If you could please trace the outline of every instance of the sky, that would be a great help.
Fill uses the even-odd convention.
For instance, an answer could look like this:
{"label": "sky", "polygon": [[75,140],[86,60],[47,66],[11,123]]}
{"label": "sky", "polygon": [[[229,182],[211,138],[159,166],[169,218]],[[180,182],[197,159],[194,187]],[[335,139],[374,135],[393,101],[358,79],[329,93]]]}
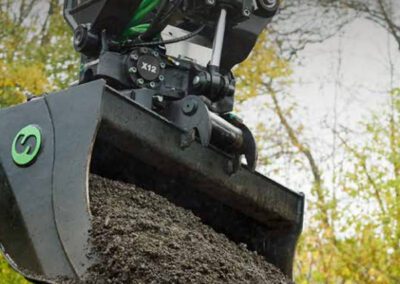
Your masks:
{"label": "sky", "polygon": [[[293,78],[294,82],[290,91],[299,107],[293,119],[301,121],[305,126],[307,141],[319,153],[332,153],[334,145],[338,146],[338,141],[334,139],[333,130],[345,127],[357,132],[361,121],[366,119],[372,111],[379,111],[383,109],[390,90],[394,87],[400,87],[400,54],[394,41],[387,32],[370,21],[359,19],[350,23],[337,35],[321,43],[308,45],[304,50],[299,53],[299,60],[292,64],[294,71]],[[308,196],[310,189],[310,177],[298,172],[289,167],[285,172],[275,173],[267,170],[269,177],[294,190],[304,192]],[[267,118],[252,110],[244,113],[245,121],[253,126],[259,121]],[[330,180],[330,171],[337,161],[321,161],[326,173],[327,180]],[[252,109],[258,103],[252,102]],[[394,67],[391,73],[391,61]]]}
{"label": "sky", "polygon": [[[333,113],[335,104],[335,96],[339,115],[339,123],[350,123],[352,127],[369,111],[375,108],[384,102],[390,89],[400,84],[399,77],[399,55],[396,45],[385,30],[366,20],[357,20],[350,24],[338,35],[321,44],[312,45],[305,49],[300,55],[303,59],[302,66],[295,67],[295,83],[293,88],[296,98],[301,105],[308,108],[304,118],[308,120],[308,124],[318,123],[323,117]],[[396,73],[391,83],[390,59],[394,62]]]}

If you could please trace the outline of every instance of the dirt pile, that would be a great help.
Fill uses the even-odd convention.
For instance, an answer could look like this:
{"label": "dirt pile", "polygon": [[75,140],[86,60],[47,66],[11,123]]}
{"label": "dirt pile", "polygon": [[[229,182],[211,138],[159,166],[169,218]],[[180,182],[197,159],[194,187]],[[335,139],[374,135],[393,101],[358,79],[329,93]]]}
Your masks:
{"label": "dirt pile", "polygon": [[101,178],[93,175],[90,182],[91,190],[91,209],[94,216],[92,238],[96,253],[100,255],[100,262],[89,270],[87,277],[87,283],[239,283],[290,283],[280,271],[255,253],[249,251],[243,246],[239,246],[229,240],[223,235],[217,233],[209,227],[203,224],[192,212],[176,206],[164,198],[152,192],[130,185]]}

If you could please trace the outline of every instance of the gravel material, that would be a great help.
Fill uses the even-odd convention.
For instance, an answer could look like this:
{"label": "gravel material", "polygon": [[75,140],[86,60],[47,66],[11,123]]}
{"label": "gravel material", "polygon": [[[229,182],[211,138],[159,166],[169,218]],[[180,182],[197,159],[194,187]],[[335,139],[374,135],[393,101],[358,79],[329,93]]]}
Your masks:
{"label": "gravel material", "polygon": [[177,206],[151,191],[144,190],[129,184],[109,180],[96,176],[92,176],[90,181],[91,193],[91,209],[94,216],[93,227],[91,234],[95,251],[99,256],[100,262],[88,270],[86,283],[248,283],[292,283],[274,266],[266,262],[264,258],[253,252],[248,251],[244,245],[238,245],[231,241],[224,234],[219,234],[204,224],[190,211]]}

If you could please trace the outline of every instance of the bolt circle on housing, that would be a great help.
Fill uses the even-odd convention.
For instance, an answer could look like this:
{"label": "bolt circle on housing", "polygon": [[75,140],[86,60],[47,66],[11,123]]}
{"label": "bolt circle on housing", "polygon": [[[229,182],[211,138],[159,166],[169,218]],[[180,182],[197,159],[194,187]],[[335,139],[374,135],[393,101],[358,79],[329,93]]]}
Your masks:
{"label": "bolt circle on housing", "polygon": [[139,73],[141,77],[147,81],[151,81],[156,80],[159,76],[161,71],[160,64],[160,60],[156,57],[149,55],[143,55],[141,56],[140,56],[137,62],[138,73]]}
{"label": "bolt circle on housing", "polygon": [[159,83],[165,80],[164,72],[167,64],[163,60],[160,56],[160,52],[157,50],[149,48],[138,48],[131,51],[127,58],[126,63],[125,62],[127,68],[126,71],[132,85],[132,87],[143,87],[144,85],[150,88],[156,89],[160,85]]}

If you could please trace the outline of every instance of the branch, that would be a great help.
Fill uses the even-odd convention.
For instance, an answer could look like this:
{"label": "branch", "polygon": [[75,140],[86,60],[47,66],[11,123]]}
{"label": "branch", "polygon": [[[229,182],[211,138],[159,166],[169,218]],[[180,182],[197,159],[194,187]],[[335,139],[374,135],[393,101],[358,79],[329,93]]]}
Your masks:
{"label": "branch", "polygon": [[380,191],[377,185],[372,177],[369,173],[365,160],[354,148],[349,145],[345,139],[339,135],[338,136],[344,146],[361,162],[361,166],[368,181],[372,187],[374,191],[375,198],[377,199],[380,210],[382,215],[386,215],[387,214],[386,209],[382,200],[382,198],[380,194]]}
{"label": "branch", "polygon": [[378,3],[381,11],[385,20],[385,21],[387,24],[391,33],[395,39],[398,44],[399,49],[400,51],[400,36],[399,32],[400,32],[396,26],[390,18],[385,8],[384,4],[382,0],[377,0]]}
{"label": "branch", "polygon": [[[300,142],[300,140],[295,131],[285,116],[277,98],[276,93],[271,84],[271,82],[267,83],[263,83],[273,101],[275,113],[279,116],[280,121],[289,137],[291,143],[299,152],[305,156],[310,166],[311,170],[314,180],[314,187],[317,194],[319,208],[322,213],[322,220],[327,229],[332,229],[331,221],[330,223],[329,218],[329,214],[326,203],[325,194],[323,190],[321,173],[312,153],[310,149],[304,144]],[[333,239],[333,230],[331,230],[332,235],[331,236]]]}

